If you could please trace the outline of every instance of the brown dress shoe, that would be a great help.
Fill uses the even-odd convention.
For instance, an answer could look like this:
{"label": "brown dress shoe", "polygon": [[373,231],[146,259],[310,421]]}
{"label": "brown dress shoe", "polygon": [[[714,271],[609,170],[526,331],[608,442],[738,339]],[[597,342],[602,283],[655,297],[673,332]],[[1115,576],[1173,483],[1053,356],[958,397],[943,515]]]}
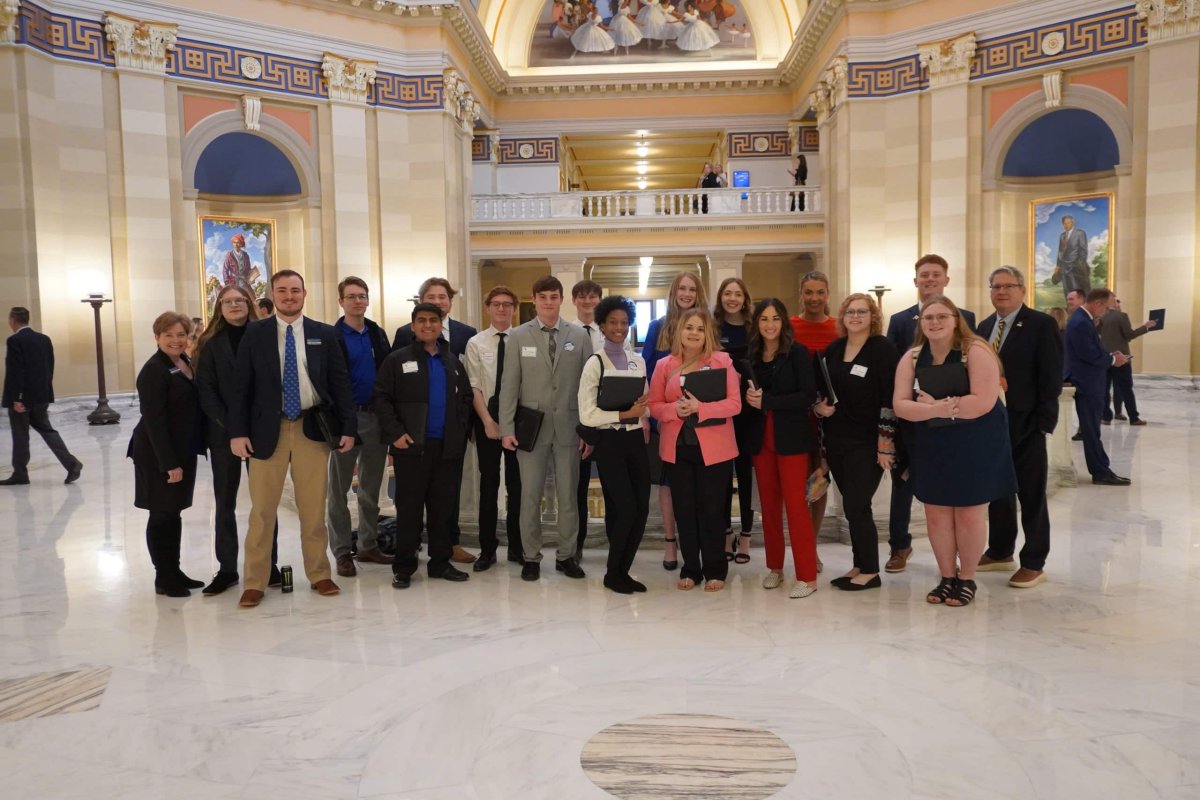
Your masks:
{"label": "brown dress shoe", "polygon": [[977,572],[1008,571],[1014,567],[1014,561],[1011,557],[1007,559],[998,560],[990,558],[985,553],[981,558],[977,568]]}
{"label": "brown dress shoe", "polygon": [[1028,569],[1022,567],[1012,575],[1008,582],[1010,587],[1017,588],[1031,588],[1045,581],[1046,579],[1044,571]]}
{"label": "brown dress shoe", "polygon": [[395,558],[384,553],[377,547],[367,550],[363,550],[358,553],[357,560],[366,563],[372,563],[386,565],[393,565]]}
{"label": "brown dress shoe", "polygon": [[911,547],[898,550],[892,550],[890,556],[885,565],[885,571],[888,573],[899,573],[904,571],[907,565],[907,561],[911,556],[913,551]]}
{"label": "brown dress shoe", "polygon": [[259,590],[254,590],[248,589],[243,592],[239,601],[239,606],[245,608],[250,608],[257,607],[261,602],[264,596],[264,592]]}
{"label": "brown dress shoe", "polygon": [[459,563],[473,563],[477,557],[458,545],[453,545],[452,552],[451,561]]}
{"label": "brown dress shoe", "polygon": [[340,588],[330,579],[323,579],[311,585],[311,589],[318,592],[321,596],[330,596],[340,594]]}
{"label": "brown dress shoe", "polygon": [[353,559],[349,554],[341,556],[338,556],[336,560],[336,571],[339,576],[346,577],[354,577],[358,573]]}

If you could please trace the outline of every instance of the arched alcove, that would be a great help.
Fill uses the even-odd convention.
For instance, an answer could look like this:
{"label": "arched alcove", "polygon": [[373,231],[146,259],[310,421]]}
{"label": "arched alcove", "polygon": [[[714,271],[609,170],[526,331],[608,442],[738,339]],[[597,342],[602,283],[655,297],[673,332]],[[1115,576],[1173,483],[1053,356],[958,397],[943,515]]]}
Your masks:
{"label": "arched alcove", "polygon": [[282,151],[267,139],[244,132],[229,132],[221,135],[211,141],[199,156],[193,177],[196,190],[200,193],[213,195],[269,197],[294,196],[302,193],[301,183],[295,167]]}
{"label": "arched alcove", "polygon": [[1116,139],[1108,125],[1096,114],[1083,108],[1060,109],[1036,118],[1024,127],[1012,142],[1003,160],[1002,173],[1005,178],[1030,178],[1093,173],[1114,169],[1121,159]]}
{"label": "arched alcove", "polygon": [[[184,137],[182,151],[182,173],[185,198],[195,199],[202,190],[197,185],[197,168],[205,152],[219,139],[233,143],[235,147],[245,147],[247,152],[253,153],[265,146],[284,158],[290,165],[299,184],[299,191],[295,193],[306,199],[309,206],[320,205],[321,186],[316,156],[309,144],[294,130],[281,121],[267,114],[262,115],[257,132],[246,131],[243,115],[238,111],[231,110],[213,114],[196,124]],[[241,138],[225,139],[231,133],[264,141],[248,146]],[[226,152],[226,145],[219,145],[215,153]],[[235,195],[256,196],[248,192],[234,192]],[[272,191],[267,197],[278,194]]]}

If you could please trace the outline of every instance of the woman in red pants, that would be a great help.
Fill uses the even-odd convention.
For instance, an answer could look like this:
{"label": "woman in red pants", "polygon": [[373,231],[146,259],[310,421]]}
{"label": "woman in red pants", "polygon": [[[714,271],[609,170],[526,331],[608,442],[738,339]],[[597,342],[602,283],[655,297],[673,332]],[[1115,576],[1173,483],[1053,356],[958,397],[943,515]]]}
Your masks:
{"label": "woman in red pants", "polygon": [[795,343],[786,308],[778,298],[768,298],[758,303],[753,312],[748,354],[755,380],[745,396],[753,418],[747,441],[759,487],[768,573],[763,580],[764,589],[778,588],[783,580],[784,556],[783,512],[786,507],[796,581],[790,593],[791,598],[803,598],[816,591],[817,559],[815,537],[806,500],[806,483],[808,475],[808,453],[813,447],[807,415],[816,398],[812,361],[805,347]]}

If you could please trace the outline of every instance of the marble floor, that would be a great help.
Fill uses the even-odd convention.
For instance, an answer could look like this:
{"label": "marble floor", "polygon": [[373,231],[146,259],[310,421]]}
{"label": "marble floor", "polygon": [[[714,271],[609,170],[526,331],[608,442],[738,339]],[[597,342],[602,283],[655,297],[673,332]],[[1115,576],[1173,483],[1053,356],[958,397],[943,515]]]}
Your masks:
{"label": "marble floor", "polygon": [[[584,770],[617,778],[647,718],[723,721],[714,735],[660,733],[648,746],[635,796],[689,797],[679,761],[741,786],[723,796],[747,798],[766,785],[780,798],[1200,798],[1200,441],[1200,405],[1192,382],[1138,384],[1148,427],[1103,429],[1116,471],[1134,478],[1132,488],[1081,486],[1059,491],[1051,501],[1054,543],[1046,584],[1031,590],[1007,589],[1002,573],[982,575],[978,603],[964,610],[926,606],[922,594],[936,582],[932,556],[922,540],[906,574],[886,577],[882,591],[846,594],[827,587],[800,601],[760,587],[764,556],[756,536],[751,564],[736,567],[723,593],[677,592],[656,548],[642,552],[633,571],[651,587],[645,595],[619,596],[601,588],[602,550],[586,552],[587,581],[571,581],[549,570],[538,584],[526,584],[508,564],[460,585],[419,578],[407,592],[391,590],[386,568],[367,566],[332,599],[299,588],[289,596],[272,591],[258,610],[238,610],[236,593],[179,600],[155,597],[143,536],[145,514],[132,508],[131,466],[123,456],[136,411],[115,427],[88,428],[84,404],[60,404],[51,415],[86,466],[79,484],[62,486],[62,471],[35,438],[32,486],[0,488],[0,795],[13,798],[349,798],[447,800],[611,797]],[[208,482],[202,478],[196,507],[187,512],[183,567],[200,578],[211,572]],[[758,757],[727,739],[723,725],[782,744]],[[301,564],[293,519],[284,516],[281,562]],[[828,577],[849,565],[848,546],[821,544]],[[0,427],[0,458],[7,458],[8,432]]]}

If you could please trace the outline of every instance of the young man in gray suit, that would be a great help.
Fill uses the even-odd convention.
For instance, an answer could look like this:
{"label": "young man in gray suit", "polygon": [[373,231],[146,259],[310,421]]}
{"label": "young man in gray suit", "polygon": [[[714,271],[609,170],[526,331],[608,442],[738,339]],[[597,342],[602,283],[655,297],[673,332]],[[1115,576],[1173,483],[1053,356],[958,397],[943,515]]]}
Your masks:
{"label": "young man in gray suit", "polygon": [[548,275],[533,283],[536,317],[513,330],[505,355],[503,381],[500,399],[500,431],[505,449],[529,448],[529,443],[517,441],[515,422],[518,405],[545,414],[532,450],[520,449],[517,454],[522,486],[521,529],[524,560],[521,579],[535,582],[540,576],[542,538],[540,509],[547,468],[553,468],[558,505],[556,569],[574,579],[586,576],[575,560],[578,519],[575,497],[581,459],[591,451],[580,440],[575,429],[579,422],[577,395],[582,368],[593,352],[589,334],[559,317],[564,294],[560,280]]}

